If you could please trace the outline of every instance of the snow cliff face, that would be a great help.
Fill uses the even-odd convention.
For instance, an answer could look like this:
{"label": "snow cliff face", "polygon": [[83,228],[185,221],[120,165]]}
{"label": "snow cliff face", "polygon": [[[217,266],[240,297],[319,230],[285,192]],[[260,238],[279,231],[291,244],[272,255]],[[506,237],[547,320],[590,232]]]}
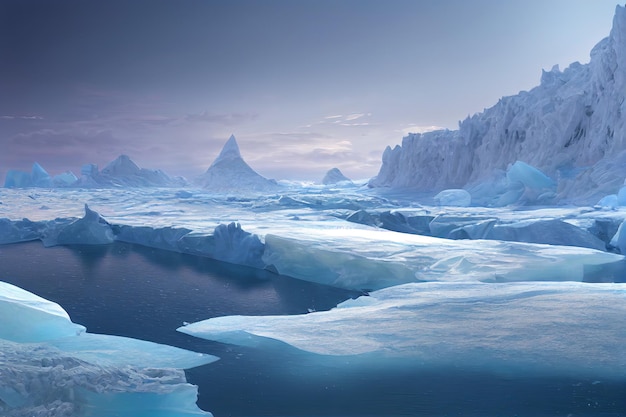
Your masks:
{"label": "snow cliff face", "polygon": [[446,188],[469,188],[519,160],[536,167],[558,182],[558,196],[561,201],[595,202],[597,197],[617,191],[626,176],[626,133],[624,121],[626,86],[626,8],[617,6],[610,36],[599,42],[592,50],[589,64],[574,63],[561,72],[557,65],[549,71],[543,71],[540,85],[529,91],[523,91],[514,96],[504,97],[494,106],[459,123],[459,129],[454,131],[445,130],[419,134],[411,134],[403,138],[402,145],[385,149],[379,174],[369,182],[371,187],[407,187],[425,191],[439,191]]}

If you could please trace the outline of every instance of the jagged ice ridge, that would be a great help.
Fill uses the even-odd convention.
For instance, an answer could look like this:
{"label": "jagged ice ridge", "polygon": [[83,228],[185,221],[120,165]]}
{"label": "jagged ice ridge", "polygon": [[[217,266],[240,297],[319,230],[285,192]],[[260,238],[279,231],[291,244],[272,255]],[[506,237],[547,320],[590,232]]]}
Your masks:
{"label": "jagged ice ridge", "polygon": [[[450,188],[464,188],[471,192],[475,204],[493,203],[505,191],[501,185],[499,191],[489,194],[484,188],[496,188],[504,179],[504,171],[518,160],[537,168],[556,181],[556,201],[594,204],[603,196],[617,192],[626,177],[626,128],[623,115],[626,110],[626,8],[617,6],[610,35],[593,47],[589,64],[574,63],[561,72],[557,66],[548,71],[543,71],[540,85],[528,91],[523,91],[516,95],[502,98],[497,104],[460,122],[458,130],[443,130],[405,136],[401,146],[384,150],[380,172],[369,182],[372,187],[403,187],[435,192]],[[486,182],[490,187],[479,187]]]}

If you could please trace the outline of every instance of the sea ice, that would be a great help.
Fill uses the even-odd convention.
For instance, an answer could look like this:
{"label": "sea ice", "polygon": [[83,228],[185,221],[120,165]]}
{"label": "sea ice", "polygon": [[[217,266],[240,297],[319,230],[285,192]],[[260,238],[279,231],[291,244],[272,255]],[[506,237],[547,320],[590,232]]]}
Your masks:
{"label": "sea ice", "polygon": [[445,239],[364,228],[318,228],[299,226],[279,234],[269,234],[265,236],[264,263],[281,274],[301,279],[353,290],[373,290],[410,282],[427,281],[472,281],[495,282],[530,281],[583,281],[586,267],[594,266],[602,267],[623,260],[622,256],[590,249],[566,246],[557,246],[486,240],[474,241]]}
{"label": "sea ice", "polygon": [[556,245],[574,246],[589,248],[600,250],[606,250],[606,243],[589,232],[564,221],[556,219],[548,220],[526,221],[496,225],[485,234],[485,238],[488,239]]}
{"label": "sea ice", "polygon": [[113,231],[110,224],[105,220],[96,212],[92,210],[85,204],[85,214],[83,218],[72,221],[68,223],[61,220],[49,222],[48,226],[45,230],[42,240],[45,246],[67,245],[74,244],[106,244],[111,243],[115,240]]}
{"label": "sea ice", "polygon": [[8,283],[0,282],[0,315],[2,322],[0,330],[0,413],[4,416],[80,417],[109,416],[181,417],[196,415],[211,416],[196,406],[197,387],[187,383],[182,369],[208,364],[218,358],[173,347],[130,338],[86,333],[83,326],[73,323],[66,311],[57,304]]}
{"label": "sea ice", "polygon": [[0,326],[0,339],[9,340],[22,343],[29,342],[40,342],[70,336],[75,336],[85,331],[85,327],[71,322],[69,315],[57,304],[47,300],[13,285],[0,281],[0,317],[2,317],[2,326]]}
{"label": "sea ice", "polygon": [[585,375],[598,377],[623,376],[626,371],[626,346],[623,341],[626,330],[626,284],[600,284],[547,282],[539,283],[526,282],[501,284],[465,283],[412,283],[380,290],[353,300],[345,301],[330,311],[291,316],[230,316],[214,318],[180,327],[179,331],[194,336],[227,343],[260,346],[258,337],[279,340],[304,351],[322,355],[364,355],[372,363],[400,357],[406,367],[453,366],[457,369],[483,370],[498,372]]}

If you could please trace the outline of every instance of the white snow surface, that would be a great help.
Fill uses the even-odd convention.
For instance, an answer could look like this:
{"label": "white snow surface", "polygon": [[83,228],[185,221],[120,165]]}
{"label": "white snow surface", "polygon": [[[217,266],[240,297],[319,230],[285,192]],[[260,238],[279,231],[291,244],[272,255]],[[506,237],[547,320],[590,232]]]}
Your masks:
{"label": "white snow surface", "polygon": [[57,304],[10,284],[0,281],[0,315],[2,322],[0,330],[0,413],[4,416],[107,416],[114,415],[139,417],[144,416],[178,417],[196,415],[211,415],[196,407],[197,387],[187,383],[182,370],[210,363],[218,359],[210,355],[196,353],[173,347],[135,339],[115,336],[86,333],[83,326],[73,323],[65,310]]}
{"label": "white snow surface", "polygon": [[465,188],[470,190],[485,181],[492,182],[495,173],[504,171],[518,160],[540,170],[558,183],[557,192],[558,201],[570,201],[585,204],[594,204],[603,196],[617,191],[626,177],[626,125],[624,121],[626,83],[626,7],[617,6],[610,35],[593,47],[589,64],[574,63],[562,71],[556,66],[549,71],[543,71],[540,85],[528,91],[500,99],[497,104],[460,122],[458,130],[445,130],[405,136],[401,146],[384,150],[381,169],[370,185],[376,187],[401,187],[434,192],[450,188]]}
{"label": "white snow surface", "polygon": [[503,284],[461,283],[413,283],[380,290],[354,300],[349,300],[329,311],[293,316],[230,316],[214,318],[180,327],[179,331],[202,338],[236,344],[262,346],[256,337],[275,339],[305,351],[320,355],[365,355],[372,363],[400,357],[405,368],[420,367],[453,366],[457,369],[485,370],[499,372],[533,373],[622,378],[626,370],[626,345],[623,338],[626,333],[626,284],[553,283],[525,283]]}

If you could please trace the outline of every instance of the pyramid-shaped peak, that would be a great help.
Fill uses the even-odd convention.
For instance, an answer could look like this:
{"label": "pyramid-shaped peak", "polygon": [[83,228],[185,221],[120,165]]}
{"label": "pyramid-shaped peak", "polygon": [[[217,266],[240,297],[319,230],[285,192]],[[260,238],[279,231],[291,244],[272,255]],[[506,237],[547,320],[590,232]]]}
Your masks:
{"label": "pyramid-shaped peak", "polygon": [[132,161],[128,155],[122,154],[115,159],[100,171],[104,174],[115,175],[130,175],[135,174],[140,171],[140,168]]}
{"label": "pyramid-shaped peak", "polygon": [[237,159],[241,159],[241,156],[238,144],[234,135],[231,135],[230,137],[223,147],[220,153],[211,166],[213,166],[223,161],[225,161]]}

